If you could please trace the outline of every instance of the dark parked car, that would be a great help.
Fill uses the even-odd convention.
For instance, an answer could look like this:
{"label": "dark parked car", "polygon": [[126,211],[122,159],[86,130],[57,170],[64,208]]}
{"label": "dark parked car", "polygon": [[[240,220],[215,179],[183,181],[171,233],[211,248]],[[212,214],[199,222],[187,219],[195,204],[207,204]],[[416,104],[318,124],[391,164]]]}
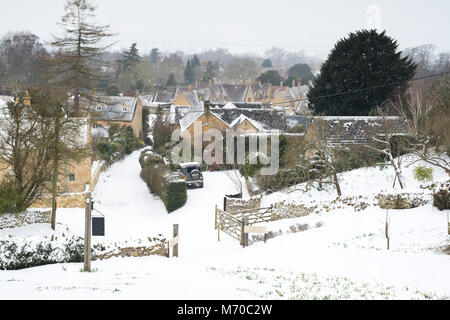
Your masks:
{"label": "dark parked car", "polygon": [[187,184],[189,188],[190,187],[193,186],[203,188],[204,184],[203,177],[203,175],[201,171],[200,164],[197,162],[191,162],[187,163],[183,163],[179,164],[178,169],[184,176]]}

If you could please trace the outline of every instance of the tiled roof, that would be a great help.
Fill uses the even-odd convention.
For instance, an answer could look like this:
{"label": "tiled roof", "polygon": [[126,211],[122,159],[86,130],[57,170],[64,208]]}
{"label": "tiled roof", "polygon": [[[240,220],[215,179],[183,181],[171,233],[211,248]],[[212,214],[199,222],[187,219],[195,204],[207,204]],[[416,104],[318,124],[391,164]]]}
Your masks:
{"label": "tiled roof", "polygon": [[134,117],[138,99],[131,97],[119,97],[112,96],[108,97],[100,97],[101,103],[98,103],[91,107],[92,117],[93,120],[102,121],[116,121],[131,122]]}
{"label": "tiled roof", "polygon": [[404,119],[397,117],[315,117],[313,121],[313,126],[311,127],[322,129],[322,132],[326,135],[328,143],[337,145],[354,144],[362,144],[372,142],[374,136],[387,134],[398,135],[408,135],[409,132],[407,124]]}
{"label": "tiled roof", "polygon": [[226,100],[234,103],[235,102],[244,102],[247,91],[247,86],[245,85],[237,85],[223,84],[222,86],[224,91],[226,95]]}

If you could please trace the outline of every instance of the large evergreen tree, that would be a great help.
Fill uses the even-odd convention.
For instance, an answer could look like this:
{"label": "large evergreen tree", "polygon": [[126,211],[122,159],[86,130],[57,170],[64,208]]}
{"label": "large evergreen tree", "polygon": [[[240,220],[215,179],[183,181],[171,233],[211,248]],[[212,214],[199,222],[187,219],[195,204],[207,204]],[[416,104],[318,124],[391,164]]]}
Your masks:
{"label": "large evergreen tree", "polygon": [[53,67],[49,77],[50,82],[55,86],[69,90],[72,93],[75,110],[82,109],[80,104],[81,96],[87,101],[95,101],[96,82],[106,79],[101,72],[99,61],[102,55],[111,45],[103,43],[105,40],[113,35],[109,30],[109,25],[98,25],[94,20],[96,7],[88,0],[68,0],[65,7],[65,13],[62,19],[61,23],[64,33],[62,37],[56,38],[52,44],[57,51],[53,59],[50,61]]}
{"label": "large evergreen tree", "polygon": [[291,67],[288,71],[288,76],[287,83],[289,86],[292,82],[292,80],[298,81],[299,80],[304,84],[305,84],[309,83],[307,82],[314,79],[314,75],[311,68],[308,64],[302,63],[298,63]]}
{"label": "large evergreen tree", "polygon": [[129,70],[136,66],[141,60],[141,57],[140,57],[138,48],[136,43],[133,43],[128,51],[124,51],[122,55],[122,63],[124,70]]}
{"label": "large evergreen tree", "polygon": [[160,59],[160,55],[159,50],[158,48],[153,48],[150,53],[150,60],[152,64],[156,64],[158,63]]}
{"label": "large evergreen tree", "polygon": [[272,62],[270,59],[265,59],[262,64],[262,68],[271,68],[273,67]]}
{"label": "large evergreen tree", "polygon": [[174,73],[171,73],[168,78],[166,85],[168,87],[177,85],[176,84],[176,82]]}
{"label": "large evergreen tree", "polygon": [[[322,65],[320,74],[315,81],[314,86],[309,92],[308,97],[316,114],[343,116],[366,116],[376,107],[382,104],[393,93],[396,88],[403,88],[414,75],[416,66],[410,59],[401,57],[401,52],[397,51],[398,45],[396,41],[385,34],[385,32],[379,33],[375,30],[364,30],[354,33],[350,33],[347,38],[339,40],[330,54],[326,62]],[[326,97],[320,98],[327,95],[333,95]],[[398,84],[393,87],[393,83]],[[377,88],[365,90],[373,87]]]}
{"label": "large evergreen tree", "polygon": [[269,83],[275,86],[278,86],[283,80],[283,79],[277,70],[269,70],[264,73],[260,74],[258,78],[256,80],[262,83]]}
{"label": "large evergreen tree", "polygon": [[190,60],[189,59],[185,68],[184,75],[185,83],[190,84],[194,83],[195,81],[195,73],[192,65]]}

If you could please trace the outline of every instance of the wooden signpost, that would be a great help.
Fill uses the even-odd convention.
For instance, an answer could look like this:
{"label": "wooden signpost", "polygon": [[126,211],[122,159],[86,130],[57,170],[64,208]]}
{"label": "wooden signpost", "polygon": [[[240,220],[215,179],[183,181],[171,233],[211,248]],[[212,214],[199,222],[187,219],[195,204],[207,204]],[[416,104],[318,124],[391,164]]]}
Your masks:
{"label": "wooden signpost", "polygon": [[[248,235],[250,233],[257,233],[264,234],[264,243],[266,243],[267,237],[267,226],[245,226],[244,229],[244,233]],[[248,246],[248,243],[247,244]]]}
{"label": "wooden signpost", "polygon": [[91,272],[91,233],[92,225],[91,214],[92,216],[91,209],[92,209],[91,204],[91,193],[88,191],[86,194],[85,221],[85,228],[84,251],[84,271],[87,272]]}
{"label": "wooden signpost", "polygon": [[168,248],[167,257],[170,257],[170,248],[174,247],[173,248],[173,256],[174,256],[178,257],[179,241],[179,226],[178,224],[174,224],[173,227],[173,237],[168,243]]}

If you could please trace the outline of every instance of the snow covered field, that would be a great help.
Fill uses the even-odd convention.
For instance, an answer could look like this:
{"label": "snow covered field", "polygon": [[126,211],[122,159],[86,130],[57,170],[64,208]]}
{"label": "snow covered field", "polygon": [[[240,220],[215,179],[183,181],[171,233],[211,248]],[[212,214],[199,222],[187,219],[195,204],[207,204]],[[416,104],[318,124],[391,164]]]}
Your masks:
{"label": "snow covered field", "polygon": [[[83,266],[79,263],[50,265],[15,271],[0,271],[0,299],[68,299],[255,299],[424,299],[433,298],[448,299],[450,295],[450,256],[441,253],[437,248],[450,244],[447,234],[447,212],[440,212],[429,204],[415,209],[390,210],[391,250],[387,250],[384,235],[385,210],[372,206],[359,212],[347,207],[299,218],[282,220],[267,224],[270,231],[282,230],[283,234],[264,243],[259,241],[244,249],[233,239],[222,233],[220,243],[214,228],[214,208],[216,204],[221,208],[224,194],[237,193],[225,172],[204,172],[205,188],[188,190],[188,202],[184,207],[168,215],[162,202],[148,191],[144,182],[140,179],[139,152],[135,152],[102,174],[93,194],[96,209],[106,216],[106,237],[94,237],[93,242],[114,241],[143,238],[160,234],[170,238],[173,224],[178,223],[180,227],[179,259],[156,256],[135,258],[115,258],[91,263],[94,270],[91,274],[81,272]],[[369,195],[392,187],[393,169],[363,168],[339,175],[344,195]],[[312,190],[306,194],[299,191],[289,193],[279,192],[263,197],[263,206],[284,200],[299,203],[336,199],[335,190],[325,191]],[[84,209],[58,209],[57,234],[84,235]],[[52,235],[52,230],[48,224],[36,224],[13,229],[0,230],[0,239],[11,235],[24,237],[40,234]],[[408,190],[418,190],[418,183],[412,179],[412,167],[404,170]],[[290,234],[290,226],[308,223],[308,230]],[[448,178],[440,170],[434,169],[435,181]]]}

